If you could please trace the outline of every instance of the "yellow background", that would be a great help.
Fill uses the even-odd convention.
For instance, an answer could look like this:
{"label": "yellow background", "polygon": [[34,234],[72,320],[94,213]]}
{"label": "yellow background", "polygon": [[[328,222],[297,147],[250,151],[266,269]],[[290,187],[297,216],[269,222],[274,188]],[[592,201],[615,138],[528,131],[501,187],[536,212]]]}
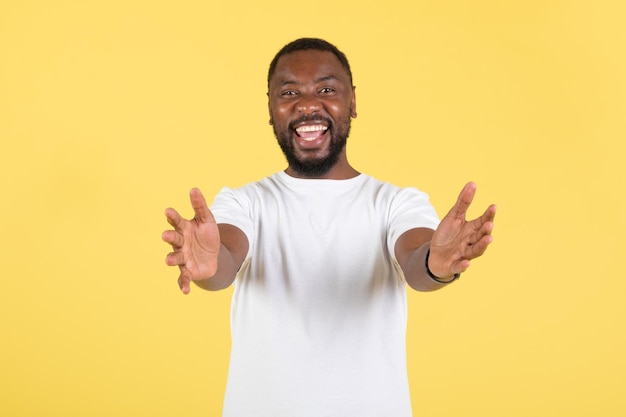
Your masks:
{"label": "yellow background", "polygon": [[319,1],[38,1],[4,1],[0,6],[0,201],[2,273],[0,292],[0,416],[216,416],[220,413],[229,351],[229,292],[205,293],[195,287],[187,298],[176,289],[177,272],[163,264],[168,248],[159,238],[167,225],[162,211],[171,205],[189,216],[188,189],[198,185],[210,199],[224,185],[239,186],[285,168],[268,123],[264,80],[270,59],[283,44],[299,36],[325,37],[348,53],[357,86],[358,113],[349,142],[350,161],[360,170],[399,185],[414,185],[428,192],[440,215],[445,214],[465,181],[477,181],[478,191],[472,217],[492,202],[499,204],[494,245],[455,285],[434,294],[411,293],[408,337],[411,390],[415,416],[622,416],[626,414],[624,236],[626,232],[623,141],[626,137],[625,8],[622,1]]}

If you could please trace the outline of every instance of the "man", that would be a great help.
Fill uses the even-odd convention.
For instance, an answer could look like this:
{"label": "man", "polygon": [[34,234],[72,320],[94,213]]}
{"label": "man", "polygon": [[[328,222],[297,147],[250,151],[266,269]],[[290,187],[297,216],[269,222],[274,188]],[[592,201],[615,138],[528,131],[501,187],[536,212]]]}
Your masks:
{"label": "man", "polygon": [[466,184],[453,208],[440,223],[425,194],[413,188],[401,189],[358,172],[348,161],[345,146],[352,118],[356,116],[356,98],[349,64],[344,54],[324,40],[304,38],[286,45],[272,61],[268,75],[269,121],[289,164],[285,171],[235,190],[226,188],[218,194],[210,210],[199,190],[193,189],[190,196],[195,218],[186,221],[172,208],[166,210],[167,221],[175,228],[163,233],[163,240],[173,247],[165,263],[181,268],[178,283],[183,293],[189,293],[191,281],[206,290],[219,290],[235,284],[232,305],[232,351],[224,408],[224,417],[319,417],[411,416],[411,409],[406,368],[405,334],[406,326],[406,284],[419,291],[436,290],[452,283],[490,245],[496,206],[490,206],[481,217],[469,222],[464,217],[476,191],[473,183]]}

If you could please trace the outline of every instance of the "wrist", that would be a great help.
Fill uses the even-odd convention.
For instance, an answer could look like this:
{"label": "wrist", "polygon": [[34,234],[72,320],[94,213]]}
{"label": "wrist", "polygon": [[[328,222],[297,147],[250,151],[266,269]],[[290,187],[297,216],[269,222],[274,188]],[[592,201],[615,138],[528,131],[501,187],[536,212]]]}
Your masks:
{"label": "wrist", "polygon": [[425,258],[425,268],[426,274],[428,278],[440,284],[450,284],[456,280],[460,277],[460,273],[456,273],[449,277],[439,277],[432,273],[429,267],[430,248],[428,248]]}

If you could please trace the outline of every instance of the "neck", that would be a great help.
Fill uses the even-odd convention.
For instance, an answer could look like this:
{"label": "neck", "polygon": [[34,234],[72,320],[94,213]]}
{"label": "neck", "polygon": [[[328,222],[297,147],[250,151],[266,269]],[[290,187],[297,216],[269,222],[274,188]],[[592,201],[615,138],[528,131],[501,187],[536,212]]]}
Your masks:
{"label": "neck", "polygon": [[350,165],[344,153],[333,167],[323,174],[313,176],[300,173],[290,166],[289,165],[285,171],[285,173],[292,177],[304,179],[322,179],[343,180],[353,178],[359,175],[360,173]]}

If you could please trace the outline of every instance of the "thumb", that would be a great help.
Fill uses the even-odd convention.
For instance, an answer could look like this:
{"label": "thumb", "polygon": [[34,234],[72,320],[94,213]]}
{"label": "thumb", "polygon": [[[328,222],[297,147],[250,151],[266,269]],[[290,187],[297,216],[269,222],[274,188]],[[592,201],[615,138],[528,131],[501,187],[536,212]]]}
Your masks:
{"label": "thumb", "polygon": [[201,191],[197,188],[193,188],[190,192],[190,199],[193,210],[194,208],[195,217],[198,221],[203,222],[215,222],[215,220],[207,205],[206,201]]}
{"label": "thumb", "polygon": [[451,209],[447,215],[456,219],[465,219],[467,211],[473,200],[476,190],[476,184],[473,182],[468,182],[464,187],[459,194],[459,195],[455,204]]}

